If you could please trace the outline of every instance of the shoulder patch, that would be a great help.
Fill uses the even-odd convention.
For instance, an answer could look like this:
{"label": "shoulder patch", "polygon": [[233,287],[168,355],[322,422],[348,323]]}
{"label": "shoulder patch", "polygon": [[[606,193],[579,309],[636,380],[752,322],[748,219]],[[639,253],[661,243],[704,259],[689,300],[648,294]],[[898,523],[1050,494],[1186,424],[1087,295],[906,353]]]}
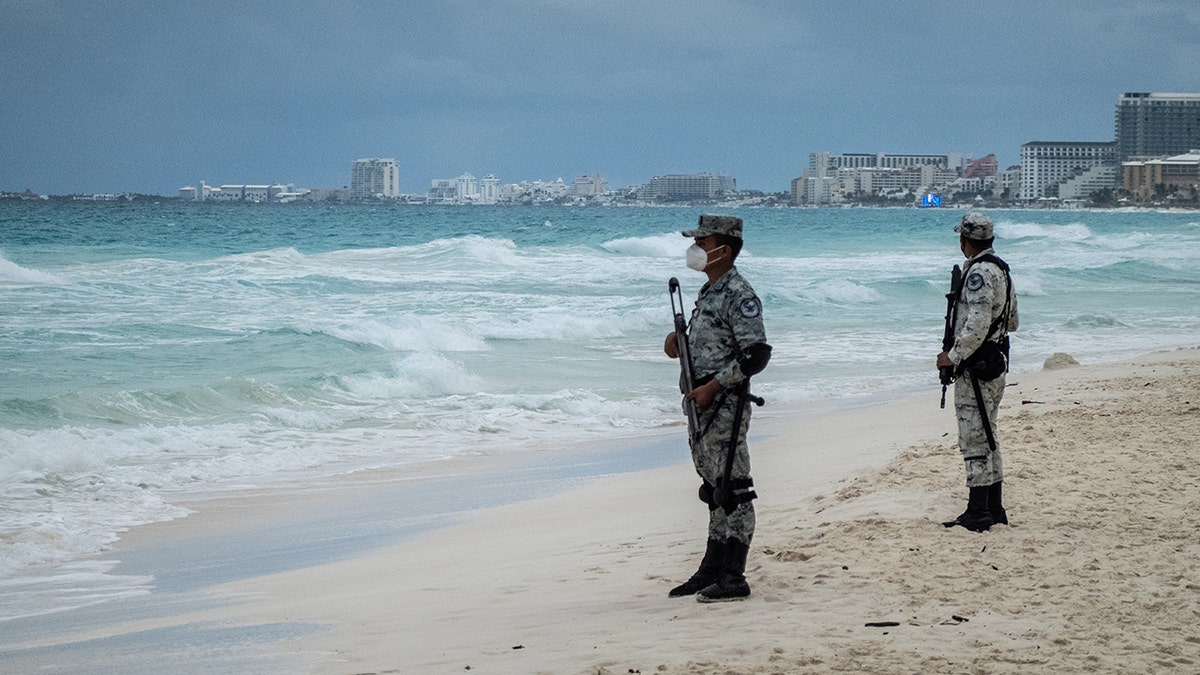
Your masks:
{"label": "shoulder patch", "polygon": [[970,291],[978,291],[983,287],[985,282],[982,274],[975,272],[970,275],[966,281],[966,288]]}
{"label": "shoulder patch", "polygon": [[739,304],[739,310],[742,315],[747,318],[757,318],[761,313],[761,308],[757,298],[752,297],[744,300]]}

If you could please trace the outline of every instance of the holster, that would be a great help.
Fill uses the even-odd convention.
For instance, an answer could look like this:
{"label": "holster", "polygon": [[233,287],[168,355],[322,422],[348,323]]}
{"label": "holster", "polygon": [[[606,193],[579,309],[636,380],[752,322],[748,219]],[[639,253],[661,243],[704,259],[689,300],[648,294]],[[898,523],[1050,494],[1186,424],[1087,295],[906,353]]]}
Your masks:
{"label": "holster", "polygon": [[721,508],[728,514],[732,513],[739,505],[756,499],[757,495],[753,489],[753,479],[749,477],[737,479],[732,479],[726,484],[723,477],[719,477],[715,485],[710,484],[706,481],[702,482],[699,491],[699,499],[709,506],[710,511]]}

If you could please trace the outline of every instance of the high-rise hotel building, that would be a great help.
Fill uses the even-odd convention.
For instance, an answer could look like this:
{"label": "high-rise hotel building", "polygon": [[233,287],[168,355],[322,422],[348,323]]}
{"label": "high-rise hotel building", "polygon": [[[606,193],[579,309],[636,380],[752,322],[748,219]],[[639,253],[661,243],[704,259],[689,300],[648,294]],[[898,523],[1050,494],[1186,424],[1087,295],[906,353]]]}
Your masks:
{"label": "high-rise hotel building", "polygon": [[651,201],[707,200],[721,197],[737,190],[735,179],[723,174],[699,173],[701,174],[671,174],[653,177],[650,181],[639,188],[640,198]]}
{"label": "high-rise hotel building", "polygon": [[396,198],[400,196],[399,185],[399,172],[396,160],[391,158],[367,158],[356,160],[353,165],[350,193],[351,200],[363,200],[383,198]]}
{"label": "high-rise hotel building", "polygon": [[1020,198],[1024,200],[1035,200],[1045,198],[1073,199],[1086,197],[1097,190],[1114,187],[1118,179],[1118,167],[1115,142],[1048,142],[1034,141],[1021,146],[1021,185]]}
{"label": "high-rise hotel building", "polygon": [[810,175],[821,177],[834,174],[840,169],[885,168],[903,169],[920,166],[935,166],[955,171],[962,169],[965,163],[962,153],[951,153],[940,155],[894,154],[880,152],[876,153],[845,153],[837,156],[826,152],[810,153],[809,159]]}
{"label": "high-rise hotel building", "polygon": [[1200,149],[1200,93],[1125,93],[1119,99],[1116,112],[1116,141],[1118,149],[1118,161],[1125,161],[1132,157],[1156,157],[1185,154],[1194,149]]}

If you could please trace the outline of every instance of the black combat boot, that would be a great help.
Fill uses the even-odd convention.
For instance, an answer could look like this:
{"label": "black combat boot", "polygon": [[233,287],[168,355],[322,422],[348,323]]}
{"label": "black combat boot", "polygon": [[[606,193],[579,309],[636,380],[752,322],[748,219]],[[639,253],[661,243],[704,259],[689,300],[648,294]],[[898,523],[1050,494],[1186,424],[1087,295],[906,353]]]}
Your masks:
{"label": "black combat boot", "polygon": [[994,524],[1008,524],[1007,515],[1002,503],[1002,481],[998,481],[989,487],[988,508]]}
{"label": "black combat boot", "polygon": [[948,528],[958,525],[975,532],[987,531],[995,523],[989,510],[989,493],[991,486],[970,487],[968,505],[966,511],[953,521],[944,522],[943,525]]}
{"label": "black combat boot", "polygon": [[692,595],[717,581],[722,571],[725,558],[726,546],[725,542],[708,538],[706,551],[698,569],[688,581],[670,590],[669,597],[682,597]]}
{"label": "black combat boot", "polygon": [[726,543],[726,554],[723,569],[717,581],[700,591],[696,596],[698,601],[706,603],[741,600],[749,596],[751,591],[744,575],[747,556],[749,549],[747,545],[735,539],[729,539]]}

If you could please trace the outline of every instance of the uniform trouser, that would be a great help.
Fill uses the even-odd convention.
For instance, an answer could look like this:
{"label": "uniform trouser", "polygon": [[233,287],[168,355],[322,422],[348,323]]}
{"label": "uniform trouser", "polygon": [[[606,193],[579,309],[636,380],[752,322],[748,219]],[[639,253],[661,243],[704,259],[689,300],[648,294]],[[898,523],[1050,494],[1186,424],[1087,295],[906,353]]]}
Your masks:
{"label": "uniform trouser", "polygon": [[[707,429],[699,441],[692,448],[692,457],[697,474],[709,485],[715,486],[724,476],[737,399],[736,392],[731,390],[716,410],[711,407],[699,416],[701,430]],[[755,513],[752,501],[745,501],[729,514],[720,506],[710,510],[708,538],[722,541],[733,538],[749,546],[755,530]],[[730,477],[731,481],[750,478],[750,462],[746,436],[751,415],[749,401],[743,401],[744,410],[737,436],[737,447]],[[753,488],[734,490],[735,495],[747,492]]]}
{"label": "uniform trouser", "polygon": [[[989,486],[1003,479],[1002,461],[998,437],[995,450],[989,446],[972,381],[975,376],[967,370],[955,381],[954,398],[958,428],[958,444],[965,463],[967,487]],[[1002,374],[991,381],[979,381],[980,391],[994,439],[996,437],[998,409],[1004,392],[1006,377]]]}

